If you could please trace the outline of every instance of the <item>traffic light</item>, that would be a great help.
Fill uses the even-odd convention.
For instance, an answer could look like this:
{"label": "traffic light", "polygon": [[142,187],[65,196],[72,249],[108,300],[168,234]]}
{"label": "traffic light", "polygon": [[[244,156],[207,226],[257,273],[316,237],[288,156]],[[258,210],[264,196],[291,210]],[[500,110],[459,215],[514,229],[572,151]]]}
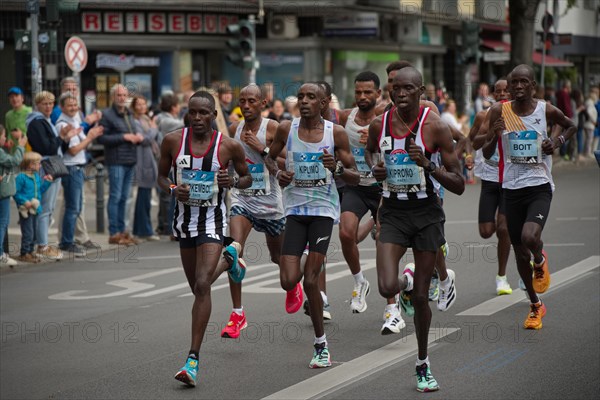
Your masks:
{"label": "traffic light", "polygon": [[462,54],[462,58],[466,64],[472,62],[477,63],[479,59],[480,53],[479,49],[480,43],[480,27],[477,23],[469,21],[464,21],[462,27],[462,45],[463,49]]}
{"label": "traffic light", "polygon": [[231,24],[227,26],[227,34],[233,37],[227,40],[227,45],[230,51],[227,57],[233,64],[248,70],[252,69],[255,63],[255,52],[256,48],[255,29],[254,24],[247,20],[241,20],[236,24]]}
{"label": "traffic light", "polygon": [[74,13],[78,11],[79,5],[79,0],[46,0],[46,21],[50,23],[54,23],[59,21],[60,17],[60,13]]}

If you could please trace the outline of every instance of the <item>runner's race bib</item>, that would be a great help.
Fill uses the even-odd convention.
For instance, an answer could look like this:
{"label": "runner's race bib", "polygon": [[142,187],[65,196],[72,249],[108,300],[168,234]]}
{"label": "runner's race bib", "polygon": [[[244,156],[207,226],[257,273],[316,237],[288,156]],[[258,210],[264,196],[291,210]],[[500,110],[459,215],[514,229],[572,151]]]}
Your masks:
{"label": "runner's race bib", "polygon": [[293,184],[297,187],[317,187],[324,186],[330,183],[330,175],[324,166],[321,159],[324,153],[302,153],[294,152],[292,157],[293,163],[294,177]]}
{"label": "runner's race bib", "polygon": [[503,148],[506,149],[505,154],[505,163],[522,164],[537,164],[542,163],[542,137],[538,132],[531,130],[526,131],[519,131],[505,132],[503,135]]}
{"label": "runner's race bib", "polygon": [[264,196],[270,194],[270,183],[268,170],[266,169],[264,164],[248,164],[248,168],[250,173],[252,177],[252,183],[251,187],[244,189],[237,189],[238,194],[246,196]]}
{"label": "runner's race bib", "polygon": [[356,166],[361,178],[371,177],[371,170],[368,165],[365,158],[365,148],[359,147],[352,147],[351,150],[354,157]]}
{"label": "runner's race bib", "polygon": [[422,168],[412,161],[408,154],[401,153],[399,154],[385,154],[385,164],[387,172],[387,177],[384,183],[384,190],[398,193],[419,192],[426,186],[424,172]]}
{"label": "runner's race bib", "polygon": [[215,206],[217,204],[218,196],[218,186],[216,178],[216,173],[212,171],[207,171],[187,169],[178,169],[178,173],[180,174],[178,181],[190,186],[190,198],[185,204],[190,206],[205,207]]}

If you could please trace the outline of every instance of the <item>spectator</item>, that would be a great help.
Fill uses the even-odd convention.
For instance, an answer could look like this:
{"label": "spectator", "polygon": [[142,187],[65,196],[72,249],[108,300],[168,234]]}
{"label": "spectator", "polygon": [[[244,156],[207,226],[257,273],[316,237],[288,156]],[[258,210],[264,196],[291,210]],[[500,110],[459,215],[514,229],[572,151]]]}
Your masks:
{"label": "spectator", "polygon": [[590,90],[596,95],[597,100],[595,106],[597,113],[598,119],[597,117],[596,127],[594,133],[594,137],[592,145],[592,151],[600,150],[600,87],[594,87]]}
{"label": "spectator", "polygon": [[489,86],[485,83],[481,82],[483,83],[480,83],[478,91],[478,95],[474,101],[475,113],[476,114],[479,112],[484,110],[484,101],[486,101],[491,104],[494,100],[490,98],[489,93]]}
{"label": "spectator", "polygon": [[[70,91],[66,91],[59,98],[60,107],[62,111],[56,121],[56,129],[60,131],[66,126],[70,126],[79,132],[69,139],[68,148],[64,153],[63,160],[70,174],[62,178],[64,211],[59,219],[60,232],[60,249],[68,252],[77,257],[85,256],[85,249],[75,243],[75,233],[78,218],[83,220],[82,211],[83,204],[84,170],[86,162],[85,150],[92,141],[104,132],[102,126],[95,126],[89,130],[86,137],[80,125],[78,98]],[[87,226],[84,232],[87,236]],[[92,246],[83,246],[89,248]]]}
{"label": "spectator", "polygon": [[591,91],[585,103],[586,110],[588,118],[584,125],[584,143],[582,156],[585,158],[593,158],[592,149],[593,151],[592,144],[594,137],[594,131],[597,125],[598,121],[598,112],[596,108],[596,103],[598,103],[598,96],[595,91]]}
{"label": "spectator", "polygon": [[[84,133],[87,133],[94,124],[100,120],[101,116],[101,112],[97,110],[89,115],[84,117],[83,113],[80,110],[79,104],[80,100],[79,86],[76,79],[72,77],[66,77],[61,80],[61,91],[60,95],[67,93],[71,93],[76,98],[78,106],[78,111],[75,118],[79,120],[79,124],[83,129]],[[51,121],[55,125],[62,112],[62,109],[58,103],[54,108],[51,115]]]}
{"label": "spectator", "polygon": [[298,100],[296,96],[288,96],[285,100],[285,108],[286,110],[284,114],[284,119],[293,120],[291,119],[296,118],[300,117],[299,111]]}
{"label": "spectator", "polygon": [[285,112],[284,106],[282,100],[278,99],[277,99],[273,102],[273,106],[270,113],[269,112],[268,118],[274,120],[278,122],[281,122],[283,118],[284,110]]}
{"label": "spectator", "polygon": [[98,143],[104,145],[105,162],[108,168],[109,182],[108,218],[109,222],[109,244],[133,245],[137,243],[125,229],[125,223],[126,203],[129,196],[137,157],[137,145],[144,140],[144,136],[140,133],[141,129],[127,107],[128,95],[128,90],[123,84],[115,84],[110,91],[112,105],[104,111],[100,123],[104,128],[104,134],[98,138]]}
{"label": "spectator", "polygon": [[[184,125],[182,120],[172,112],[175,110],[174,105],[175,99],[174,95],[168,93],[161,96],[161,113],[158,120],[158,128],[159,132],[157,140],[159,147],[165,135],[175,130],[183,128]],[[159,199],[159,207],[157,233],[160,235],[172,235],[172,230],[171,226],[173,213],[175,202],[174,198],[168,193],[158,189]]]}
{"label": "spectator", "polygon": [[38,216],[43,211],[42,200],[44,193],[48,191],[52,184],[50,175],[44,176],[43,183],[39,174],[42,157],[39,153],[31,151],[24,155],[21,165],[21,171],[16,178],[16,189],[14,197],[16,203],[20,211],[19,216],[19,223],[21,227],[21,244],[19,260],[24,262],[39,263],[39,250],[37,256],[34,252],[34,245],[36,237],[36,224]]}
{"label": "spectator", "polygon": [[[58,155],[62,156],[68,145],[71,137],[79,132],[70,125],[65,125],[59,132],[51,122],[50,116],[54,105],[55,99],[54,95],[47,91],[42,91],[35,96],[34,102],[37,110],[28,115],[26,122],[27,128],[27,137],[33,151],[38,153],[44,158]],[[42,213],[38,216],[36,233],[37,253],[49,259],[58,260],[63,259],[63,253],[55,246],[50,246],[48,240],[48,233],[52,216],[54,212],[58,192],[61,185],[61,179],[54,179],[42,196],[41,205]]]}
{"label": "spectator", "polygon": [[585,123],[587,119],[587,114],[582,91],[576,89],[571,92],[572,96],[575,121],[577,128],[577,133],[571,137],[567,143],[567,153],[570,159],[574,161],[579,161],[579,154],[581,154],[583,150],[583,132]]}
{"label": "spectator", "polygon": [[221,110],[224,116],[228,126],[234,122],[238,119],[231,120],[230,118],[232,111],[235,106],[233,102],[233,92],[231,87],[227,82],[216,85],[215,89],[218,95],[218,102],[219,100]]}
{"label": "spectator", "polygon": [[158,129],[155,123],[146,115],[147,109],[147,104],[146,99],[142,96],[134,96],[131,103],[131,109],[134,118],[141,128],[144,139],[137,147],[137,160],[135,172],[136,180],[138,188],[137,193],[133,229],[133,235],[138,238],[144,240],[161,240],[158,236],[154,234],[151,221],[151,208],[152,190],[156,185],[158,174],[156,158],[159,156],[159,148],[157,143]]}
{"label": "spectator", "polygon": [[[26,134],[26,117],[32,112],[32,108],[24,104],[24,98],[22,90],[18,87],[11,87],[8,92],[8,98],[12,109],[7,112],[5,116],[5,128],[7,131],[7,138],[4,145],[12,155],[18,146],[14,146],[18,140],[13,134],[14,129],[18,129],[22,134]],[[26,150],[30,150],[28,145]]]}
{"label": "spectator", "polygon": [[436,88],[434,84],[430,83],[426,85],[425,99],[434,103],[438,109],[440,115],[443,111],[444,106],[440,104],[436,94]]}
{"label": "spectator", "polygon": [[566,80],[563,83],[562,88],[556,94],[556,104],[559,109],[569,118],[574,119],[574,114],[571,103],[571,85],[570,81]]}
{"label": "spectator", "polygon": [[16,265],[16,261],[9,256],[8,251],[10,249],[4,247],[4,243],[10,221],[10,199],[16,192],[15,178],[17,167],[22,161],[25,149],[24,149],[27,139],[17,128],[13,135],[17,142],[14,148],[14,154],[9,154],[4,147],[6,140],[6,130],[0,123],[0,266],[12,266]]}
{"label": "spectator", "polygon": [[457,109],[456,104],[454,100],[448,100],[445,105],[444,111],[441,115],[441,119],[451,126],[456,128],[457,130],[462,131],[462,124],[458,121],[457,114]]}

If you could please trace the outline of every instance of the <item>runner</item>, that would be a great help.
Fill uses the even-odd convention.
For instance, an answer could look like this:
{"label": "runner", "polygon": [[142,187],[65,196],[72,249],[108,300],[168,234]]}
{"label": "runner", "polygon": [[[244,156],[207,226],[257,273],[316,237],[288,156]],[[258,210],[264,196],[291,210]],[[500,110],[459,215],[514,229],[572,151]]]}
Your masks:
{"label": "runner", "polygon": [[[445,260],[448,253],[448,246],[445,242],[438,251],[436,258],[436,266],[433,273],[428,293],[429,300],[433,301],[437,301],[437,308],[441,311],[447,311],[453,304],[456,298],[456,293],[451,294],[443,291],[440,297],[439,286],[440,280],[448,283],[448,274]],[[455,143],[455,152],[458,157],[463,151],[467,151],[468,155],[472,153],[470,143],[462,133],[452,126],[448,125]],[[394,78],[399,71],[406,67],[413,67],[408,61],[399,60],[391,63],[385,68],[388,75],[388,89],[391,97],[391,88]],[[404,291],[400,294],[399,303],[403,311],[410,317],[414,315],[414,310],[411,300],[411,293],[408,291]],[[439,116],[439,110],[436,104],[427,100],[420,99],[420,105],[427,107],[434,113]],[[438,195],[441,204],[443,207],[444,188],[440,186],[440,191]],[[394,106],[393,99],[380,113],[390,110]],[[388,298],[388,305],[391,303]]]}
{"label": "runner", "polygon": [[[304,276],[304,286],[309,302],[310,314],[315,333],[313,358],[308,366],[312,368],[330,367],[331,362],[323,325],[323,300],[319,290],[318,279],[330,241],[333,225],[339,218],[339,199],[333,179],[334,174],[340,177],[349,184],[356,185],[361,180],[355,168],[347,137],[342,127],[322,118],[320,112],[326,105],[327,100],[323,87],[316,83],[308,83],[301,86],[297,95],[301,116],[290,122],[285,120],[279,126],[266,160],[271,172],[277,177],[280,185],[284,188],[283,192],[286,220],[285,236],[281,251],[280,276],[282,288],[287,291],[286,302],[286,312],[291,313],[297,312],[302,306],[303,294],[300,282]],[[275,163],[276,158],[285,147],[287,151],[285,170],[277,170]],[[300,267],[300,259],[307,242],[309,243],[309,252],[303,272]],[[341,161],[341,165],[336,164],[336,159]]]}
{"label": "runner", "polygon": [[[494,105],[490,111],[489,130],[483,152],[485,159],[491,159],[497,147],[499,155],[499,168],[505,204],[508,231],[515,254],[518,270],[530,299],[530,311],[524,323],[525,329],[542,329],[542,318],[546,313],[546,308],[539,298],[537,294],[546,292],[550,284],[550,274],[548,266],[548,256],[544,250],[541,235],[544,225],[548,218],[554,185],[551,172],[553,152],[568,140],[576,131],[575,124],[557,108],[543,101],[532,98],[536,88],[533,67],[522,64],[513,69],[510,75],[509,90],[513,101]],[[548,137],[547,128],[548,122],[563,128],[553,130],[552,137]],[[533,255],[533,274],[531,269]]]}
{"label": "runner", "polygon": [[[186,277],[195,297],[192,312],[192,337],[190,350],[185,365],[174,377],[190,386],[195,386],[198,369],[199,352],[211,311],[211,284],[218,276],[217,266],[224,242],[226,227],[226,213],[225,198],[227,189],[231,187],[242,189],[250,187],[252,180],[245,162],[244,150],[240,144],[216,131],[211,127],[216,115],[214,98],[209,92],[198,91],[190,99],[188,112],[192,127],[169,133],[162,142],[158,182],[161,189],[170,192],[177,200],[174,216],[173,231],[179,240],[181,259]],[[234,262],[229,272],[237,280],[242,280],[245,271],[239,263]],[[240,178],[228,176],[226,168],[231,160]],[[171,167],[175,170],[173,183],[168,177]]]}
{"label": "runner", "polygon": [[[427,350],[431,311],[428,304],[428,290],[436,259],[436,253],[445,242],[443,227],[445,216],[437,195],[441,184],[452,192],[460,195],[464,190],[464,182],[448,126],[435,113],[431,113],[429,107],[421,106],[419,100],[425,89],[420,72],[412,67],[405,67],[396,73],[391,86],[391,97],[395,106],[370,124],[366,159],[372,170],[373,176],[384,183],[382,204],[379,210],[380,235],[377,244],[377,265],[379,293],[387,299],[403,290],[412,291],[415,329],[418,343],[417,374],[417,390],[422,392],[439,390],[439,386],[431,374]],[[399,263],[409,246],[413,249],[415,264],[407,266],[402,277],[398,279]],[[452,296],[456,293],[454,272],[448,269],[448,280],[441,282],[441,289]],[[382,159],[378,161],[375,153],[381,153]],[[436,167],[442,160],[444,168]]]}
{"label": "runner", "polygon": [[[243,248],[250,232],[253,228],[258,232],[264,232],[271,259],[278,266],[282,239],[282,234],[285,227],[281,191],[275,176],[269,173],[263,159],[267,155],[278,125],[276,121],[261,117],[261,111],[266,105],[266,99],[258,85],[250,85],[241,89],[239,97],[239,106],[244,117],[242,121],[232,124],[229,128],[229,134],[242,144],[249,170],[253,177],[253,182],[250,188],[243,190],[233,190],[230,214],[230,236],[242,246],[238,257],[242,257]],[[242,304],[242,283],[237,283],[230,277],[229,281],[233,307],[228,324],[221,332],[221,337],[232,338],[238,338],[241,330],[247,327],[246,316]]]}
{"label": "runner", "polygon": [[[510,251],[510,239],[508,235],[501,184],[499,183],[498,158],[497,150],[491,160],[485,160],[481,150],[487,134],[489,121],[486,117],[490,108],[478,112],[469,135],[473,147],[476,151],[475,166],[474,174],[481,179],[481,190],[478,215],[480,236],[485,239],[490,238],[495,232],[498,239],[497,247],[498,267],[498,273],[496,277],[496,295],[505,295],[513,293],[506,276],[506,267]],[[509,99],[507,79],[500,79],[495,83],[492,95],[497,102],[503,102]]]}

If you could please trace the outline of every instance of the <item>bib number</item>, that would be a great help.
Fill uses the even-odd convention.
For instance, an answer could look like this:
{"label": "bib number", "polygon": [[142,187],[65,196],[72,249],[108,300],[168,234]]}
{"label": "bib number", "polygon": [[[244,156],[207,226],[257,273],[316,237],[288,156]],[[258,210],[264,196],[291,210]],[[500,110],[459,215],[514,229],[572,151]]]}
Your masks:
{"label": "bib number", "polygon": [[324,166],[321,160],[323,153],[299,153],[293,152],[294,186],[299,187],[317,187],[324,186],[330,183],[330,177],[331,175]]}
{"label": "bib number", "polygon": [[365,148],[359,147],[352,147],[352,153],[354,157],[356,166],[361,178],[371,177],[371,170],[368,165],[365,158]]}
{"label": "bib number", "polygon": [[190,197],[188,201],[183,204],[199,207],[209,207],[217,205],[218,190],[218,186],[216,178],[216,173],[212,171],[208,171],[185,169],[179,169],[178,171],[180,175],[178,181],[190,185]]}
{"label": "bib number", "polygon": [[384,189],[392,192],[401,193],[416,192],[421,191],[421,187],[425,187],[425,178],[423,168],[419,167],[415,162],[411,160],[408,154],[385,154],[385,162],[387,173],[387,177],[384,183]]}
{"label": "bib number", "polygon": [[270,187],[269,174],[264,164],[248,164],[248,168],[250,173],[252,177],[252,184],[250,188],[244,189],[237,189],[238,194],[246,196],[264,196],[270,194]]}
{"label": "bib number", "polygon": [[527,130],[529,131],[509,132],[505,132],[503,135],[503,144],[507,150],[505,158],[505,163],[522,164],[538,164],[542,162],[542,151],[541,147],[542,137],[537,131]]}

